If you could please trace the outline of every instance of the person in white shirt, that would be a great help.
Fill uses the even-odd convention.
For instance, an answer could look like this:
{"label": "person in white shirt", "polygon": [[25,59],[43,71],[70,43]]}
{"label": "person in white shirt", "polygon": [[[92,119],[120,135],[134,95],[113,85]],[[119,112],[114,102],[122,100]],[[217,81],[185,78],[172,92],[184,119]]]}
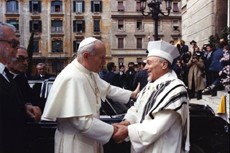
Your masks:
{"label": "person in white shirt", "polygon": [[102,41],[91,37],[86,38],[80,43],[76,58],[67,66],[60,73],[55,80],[47,100],[42,117],[42,120],[57,121],[57,129],[55,135],[55,153],[102,153],[103,149],[102,145],[108,142],[117,128],[100,120],[99,119],[99,110],[101,106],[101,99],[104,101],[106,97],[110,98],[116,101],[126,103],[129,101],[130,97],[135,98],[138,92],[138,89],[133,92],[113,86],[103,80],[99,77],[98,73],[105,64],[106,50],[105,46]]}
{"label": "person in white shirt", "polygon": [[190,147],[189,138],[189,100],[186,88],[183,82],[178,78],[173,70],[171,65],[174,59],[180,55],[176,47],[164,41],[160,40],[161,41],[153,41],[148,43],[148,55],[146,65],[144,69],[148,71],[148,83],[141,91],[134,105],[129,109],[122,122],[118,123],[118,131],[113,135],[113,139],[117,142],[121,142],[125,139],[130,140],[132,153],[179,153],[188,152]]}

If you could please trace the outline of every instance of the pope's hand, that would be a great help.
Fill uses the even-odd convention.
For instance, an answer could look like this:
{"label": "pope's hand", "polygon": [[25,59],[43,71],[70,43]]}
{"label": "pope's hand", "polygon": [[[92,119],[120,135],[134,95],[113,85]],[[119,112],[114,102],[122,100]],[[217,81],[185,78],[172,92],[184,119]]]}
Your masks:
{"label": "pope's hand", "polygon": [[121,125],[117,124],[113,126],[117,127],[117,131],[114,133],[112,137],[113,139],[116,143],[120,143],[124,141],[124,140],[128,135],[128,130],[127,126],[123,125]]}

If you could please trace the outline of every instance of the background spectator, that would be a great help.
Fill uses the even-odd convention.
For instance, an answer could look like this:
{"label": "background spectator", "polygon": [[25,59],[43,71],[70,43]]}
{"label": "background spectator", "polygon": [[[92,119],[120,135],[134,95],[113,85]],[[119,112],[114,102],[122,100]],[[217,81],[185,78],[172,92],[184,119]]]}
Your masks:
{"label": "background spectator", "polygon": [[36,67],[37,71],[37,74],[32,78],[35,80],[44,80],[49,78],[53,76],[47,72],[46,64],[44,63],[38,63]]}

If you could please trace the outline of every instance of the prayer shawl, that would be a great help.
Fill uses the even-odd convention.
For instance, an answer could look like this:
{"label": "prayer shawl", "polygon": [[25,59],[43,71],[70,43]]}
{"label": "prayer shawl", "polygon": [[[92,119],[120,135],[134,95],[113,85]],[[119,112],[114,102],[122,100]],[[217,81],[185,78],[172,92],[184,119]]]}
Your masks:
{"label": "prayer shawl", "polygon": [[[129,137],[132,144],[133,152],[156,153],[157,152],[163,153],[167,153],[168,149],[172,153],[177,153],[189,151],[189,100],[187,95],[187,91],[183,82],[177,78],[174,71],[167,73],[153,82],[154,83],[149,82],[146,86],[140,93],[138,99],[134,106],[129,109],[125,117],[131,124],[128,128],[129,132]],[[166,144],[166,143],[177,141],[176,144]],[[175,140],[173,135],[171,134],[175,133]],[[182,133],[181,137],[180,138],[179,133]],[[160,127],[162,123],[164,127]],[[181,129],[181,132],[176,130]],[[173,124],[169,122],[174,121]],[[167,116],[169,120],[166,120]],[[172,131],[174,127],[175,131]]]}

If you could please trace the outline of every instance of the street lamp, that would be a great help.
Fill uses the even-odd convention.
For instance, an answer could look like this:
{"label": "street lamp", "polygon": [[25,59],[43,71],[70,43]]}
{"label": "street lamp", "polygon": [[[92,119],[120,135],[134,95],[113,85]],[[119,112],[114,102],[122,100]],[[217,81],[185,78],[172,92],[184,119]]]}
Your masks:
{"label": "street lamp", "polygon": [[[163,13],[160,7],[162,3],[162,0],[140,0],[141,4],[141,9],[140,7],[143,16],[147,16],[151,15],[152,18],[155,22],[155,40],[159,40],[158,35],[158,28],[159,14],[163,15],[164,16],[169,16],[171,9],[172,4],[172,0],[164,0],[166,5],[167,14]],[[145,11],[146,7],[147,4],[149,8],[149,12],[147,12]]]}

